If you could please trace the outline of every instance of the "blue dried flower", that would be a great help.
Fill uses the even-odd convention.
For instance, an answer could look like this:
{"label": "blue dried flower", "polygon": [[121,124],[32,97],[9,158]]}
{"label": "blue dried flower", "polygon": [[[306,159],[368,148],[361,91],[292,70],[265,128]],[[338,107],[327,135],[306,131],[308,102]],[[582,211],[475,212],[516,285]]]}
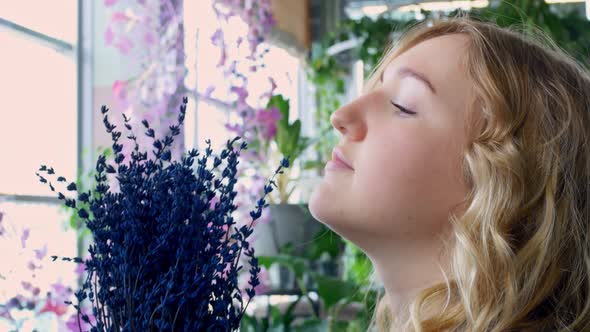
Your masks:
{"label": "blue dried flower", "polygon": [[[238,156],[248,145],[243,141],[238,151],[233,146],[239,136],[228,142],[219,157],[215,155],[213,167],[207,170],[207,160],[212,156],[211,141],[206,139],[207,148],[199,160],[195,171],[193,165],[200,153],[193,149],[178,161],[170,161],[171,155],[169,148],[180,131],[186,111],[187,97],[181,106],[177,126],[170,126],[171,135],[158,140],[146,120],[142,121],[147,136],[152,137],[155,159],[147,159],[147,153],[140,153],[134,133],[126,137],[136,143],[127,164],[119,141],[121,134],[108,120],[106,105],[101,108],[106,131],[112,135],[115,166],[108,164],[105,155],[99,155],[96,165],[96,188],[91,191],[78,193],[78,200],[67,198],[59,191],[58,196],[66,206],[75,209],[93,235],[93,242],[88,248],[90,259],[66,258],[61,259],[86,264],[87,275],[80,290],[75,293],[77,303],[68,302],[75,307],[81,321],[90,322],[89,317],[81,312],[82,301],[90,300],[96,323],[90,331],[236,331],[250,301],[244,304],[238,284],[239,261],[242,253],[248,258],[250,277],[246,292],[251,299],[255,294],[254,289],[260,282],[258,261],[247,239],[251,234],[254,221],[260,217],[263,208],[268,207],[264,198],[276,184],[271,178],[263,197],[258,200],[255,211],[250,212],[252,219],[248,225],[237,228],[231,215],[237,207],[234,203]],[[108,185],[106,173],[115,173],[120,192],[112,193]],[[284,159],[274,176],[288,166],[288,160]],[[53,170],[42,165],[38,171],[53,175]],[[75,183],[70,183],[66,190],[77,191]],[[128,119],[124,114],[125,128],[132,130]],[[210,201],[217,196],[219,202],[212,208]],[[218,169],[224,160],[227,164],[223,170]],[[48,180],[36,173],[43,184]],[[57,182],[67,182],[62,176]]]}

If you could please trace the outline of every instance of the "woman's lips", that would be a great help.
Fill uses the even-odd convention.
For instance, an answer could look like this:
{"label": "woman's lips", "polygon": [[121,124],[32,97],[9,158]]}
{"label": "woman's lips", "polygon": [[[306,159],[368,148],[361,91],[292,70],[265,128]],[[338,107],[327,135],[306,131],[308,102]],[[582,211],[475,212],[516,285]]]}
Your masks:
{"label": "woman's lips", "polygon": [[334,149],[333,151],[332,158],[326,165],[326,169],[339,169],[354,170],[350,165],[348,162],[346,162],[342,156],[342,154],[338,149]]}

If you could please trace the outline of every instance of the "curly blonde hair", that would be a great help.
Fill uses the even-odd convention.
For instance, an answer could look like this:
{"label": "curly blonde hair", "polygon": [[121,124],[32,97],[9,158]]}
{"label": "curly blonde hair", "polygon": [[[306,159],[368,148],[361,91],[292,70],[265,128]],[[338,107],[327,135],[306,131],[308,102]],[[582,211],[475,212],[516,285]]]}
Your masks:
{"label": "curly blonde hair", "polygon": [[[450,216],[453,233],[448,249],[451,254],[451,267],[447,281],[423,290],[411,303],[404,330],[422,331],[590,331],[590,243],[589,239],[590,149],[588,142],[590,130],[590,76],[583,66],[538,29],[526,32],[518,27],[502,28],[493,23],[481,21],[463,13],[455,17],[420,23],[405,31],[386,53],[369,78],[365,88],[373,89],[387,64],[397,56],[420,42],[439,36],[458,33],[469,37],[467,65],[476,96],[468,121],[468,144],[464,152],[463,172],[470,189],[465,213]],[[384,296],[380,297],[370,327],[389,332],[394,317]],[[439,307],[434,314],[426,316],[423,311],[435,304]]]}

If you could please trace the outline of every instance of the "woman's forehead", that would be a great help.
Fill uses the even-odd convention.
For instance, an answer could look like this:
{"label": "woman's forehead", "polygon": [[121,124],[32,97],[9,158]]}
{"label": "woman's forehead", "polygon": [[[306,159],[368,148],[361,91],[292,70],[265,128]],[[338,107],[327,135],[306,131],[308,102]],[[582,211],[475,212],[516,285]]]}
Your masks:
{"label": "woman's forehead", "polygon": [[409,75],[422,81],[438,94],[443,95],[451,89],[456,89],[449,83],[457,83],[468,79],[465,60],[467,55],[467,36],[456,34],[435,37],[421,42],[396,56],[386,63],[381,73],[383,80],[387,80],[395,76],[402,76]]}

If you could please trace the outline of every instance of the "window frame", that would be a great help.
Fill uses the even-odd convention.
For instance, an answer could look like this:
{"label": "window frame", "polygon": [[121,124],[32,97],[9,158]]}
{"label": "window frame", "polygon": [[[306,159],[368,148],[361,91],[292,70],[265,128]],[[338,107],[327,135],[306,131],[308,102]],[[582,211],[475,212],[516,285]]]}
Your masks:
{"label": "window frame", "polygon": [[[77,43],[73,44],[26,27],[6,19],[0,15],[0,27],[31,41],[52,49],[76,62],[76,83],[77,89],[76,93],[77,139],[76,145],[77,155],[77,174],[86,173],[92,166],[92,161],[94,157],[94,152],[91,148],[85,155],[83,151],[84,147],[92,147],[92,81],[93,76],[92,67],[92,10],[93,3],[82,0],[77,0]],[[61,201],[57,197],[46,195],[7,194],[0,191],[0,200],[17,203],[39,203],[51,205],[61,205]]]}

